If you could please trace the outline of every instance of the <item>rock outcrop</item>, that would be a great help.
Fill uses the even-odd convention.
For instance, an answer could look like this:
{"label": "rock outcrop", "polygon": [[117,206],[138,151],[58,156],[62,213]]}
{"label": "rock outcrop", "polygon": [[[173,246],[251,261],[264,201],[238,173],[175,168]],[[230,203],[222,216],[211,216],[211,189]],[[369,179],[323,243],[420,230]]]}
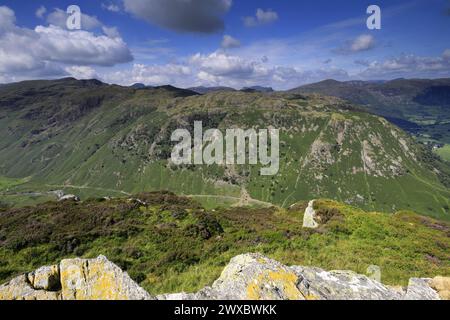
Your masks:
{"label": "rock outcrop", "polygon": [[125,273],[117,266],[103,256],[97,258],[88,260],[84,259],[72,259],[64,260],[58,265],[41,268],[33,272],[15,278],[8,283],[0,287],[0,300],[144,300],[153,298],[145,290],[140,287]]}
{"label": "rock outcrop", "polygon": [[351,271],[325,271],[319,268],[298,266],[288,267],[278,262],[258,254],[247,254],[234,257],[223,271],[220,277],[211,287],[207,287],[194,294],[180,293],[157,296],[157,299],[178,300],[221,300],[225,299],[234,300],[349,300],[435,300],[444,299],[450,278],[437,277],[433,280],[429,279],[412,279],[408,288],[399,290],[382,284],[364,275],[360,275]]}
{"label": "rock outcrop", "polygon": [[58,201],[62,202],[63,201],[70,201],[79,202],[80,200],[80,198],[78,196],[71,194],[67,195],[64,195],[59,198]]}
{"label": "rock outcrop", "polygon": [[303,228],[309,228],[314,229],[319,227],[319,224],[315,221],[316,215],[316,213],[314,209],[314,200],[313,200],[308,203],[308,207],[305,209],[303,223]]}
{"label": "rock outcrop", "polygon": [[[395,288],[384,285],[366,276],[357,274],[351,271],[325,271],[319,268],[295,266],[289,267],[259,254],[244,254],[233,258],[217,280],[212,285],[192,294],[188,293],[178,293],[156,296],[160,300],[408,300],[436,300],[449,298],[450,278],[438,277],[431,279],[412,278],[407,288]],[[123,271],[101,255],[95,260],[76,259],[64,260],[58,265],[40,268],[33,272],[15,278],[8,283],[0,287],[0,300],[18,299],[23,300],[142,300],[155,299],[137,284]]]}

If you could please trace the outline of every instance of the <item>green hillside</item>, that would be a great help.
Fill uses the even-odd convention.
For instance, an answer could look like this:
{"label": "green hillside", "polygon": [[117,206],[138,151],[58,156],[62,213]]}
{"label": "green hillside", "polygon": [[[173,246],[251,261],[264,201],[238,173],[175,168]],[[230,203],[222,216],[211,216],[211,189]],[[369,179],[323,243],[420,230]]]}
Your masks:
{"label": "green hillside", "polygon": [[448,223],[417,215],[410,212],[398,212],[394,214],[366,212],[350,206],[327,200],[315,201],[315,208],[322,225],[316,230],[302,228],[303,213],[307,203],[301,202],[287,210],[276,208],[254,209],[235,208],[212,210],[206,210],[191,200],[168,193],[148,193],[135,196],[138,200],[115,199],[110,201],[93,199],[82,203],[70,202],[51,202],[33,207],[8,210],[0,209],[0,283],[23,272],[28,272],[42,266],[56,263],[65,258],[79,257],[93,258],[102,253],[129,273],[131,277],[153,294],[184,291],[193,292],[210,284],[215,280],[232,257],[242,253],[259,252],[289,265],[300,265],[320,267],[329,270],[351,270],[364,274],[369,266],[375,264],[381,268],[382,282],[392,285],[406,285],[410,277],[450,276],[449,237],[450,227]]}
{"label": "green hillside", "polygon": [[450,79],[400,79],[383,82],[375,82],[353,81],[341,82],[333,80],[328,80],[299,87],[288,92],[294,93],[317,93],[341,98],[365,107],[371,112],[385,117],[398,126],[418,137],[421,141],[428,142],[450,143]]}
{"label": "green hillside", "polygon": [[[0,174],[9,186],[0,190],[0,201],[14,205],[31,204],[47,200],[52,196],[49,191],[62,189],[67,193],[75,193],[83,199],[95,196],[122,196],[143,191],[169,190],[205,201],[209,207],[239,203],[242,193],[248,193],[255,204],[275,204],[286,208],[299,201],[317,198],[330,198],[368,210],[378,210],[392,213],[401,210],[411,210],[425,215],[450,220],[449,167],[404,132],[382,118],[367,113],[336,98],[286,93],[215,92],[202,95],[168,86],[164,87],[139,89],[105,85],[97,81],[77,81],[72,78],[53,81],[33,81],[3,86],[0,90]],[[270,125],[280,129],[281,138],[280,173],[274,177],[261,177],[257,166],[193,166],[177,167],[167,163],[173,146],[169,137],[175,128],[191,129],[195,120],[203,121],[204,128],[266,128]]]}

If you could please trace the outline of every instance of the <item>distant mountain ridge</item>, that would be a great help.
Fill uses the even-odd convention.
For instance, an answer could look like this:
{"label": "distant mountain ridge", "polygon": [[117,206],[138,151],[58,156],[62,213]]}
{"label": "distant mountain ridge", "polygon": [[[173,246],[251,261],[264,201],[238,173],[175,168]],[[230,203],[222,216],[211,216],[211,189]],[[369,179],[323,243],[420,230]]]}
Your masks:
{"label": "distant mountain ridge", "polygon": [[236,91],[234,88],[222,86],[210,87],[201,86],[197,87],[192,87],[187,89],[196,92],[200,94],[206,94],[208,93],[221,91],[230,92]]}
{"label": "distant mountain ridge", "polygon": [[256,92],[269,93],[274,92],[274,89],[270,87],[257,86],[253,86],[251,87],[245,87],[241,89],[241,91],[246,92]]}
{"label": "distant mountain ridge", "polygon": [[334,80],[328,80],[306,85],[287,91],[291,93],[315,93],[338,97],[366,107],[369,111],[385,117],[412,133],[420,135],[423,140],[430,139],[445,143],[450,143],[450,78],[428,80],[424,79],[401,79],[379,82],[352,81],[342,82]]}

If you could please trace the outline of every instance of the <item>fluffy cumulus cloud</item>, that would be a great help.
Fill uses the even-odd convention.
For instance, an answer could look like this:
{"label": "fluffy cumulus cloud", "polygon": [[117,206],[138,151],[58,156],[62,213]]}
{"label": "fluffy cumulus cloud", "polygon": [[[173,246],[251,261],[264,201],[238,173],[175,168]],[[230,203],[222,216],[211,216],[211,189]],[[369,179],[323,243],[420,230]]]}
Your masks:
{"label": "fluffy cumulus cloud", "polygon": [[226,49],[237,48],[241,46],[241,45],[240,41],[236,39],[229,35],[224,35],[221,45],[222,48]]}
{"label": "fluffy cumulus cloud", "polygon": [[348,54],[361,52],[370,50],[374,48],[376,44],[375,38],[371,35],[367,34],[363,34],[350,41],[347,41],[344,46],[341,47],[336,50],[335,49],[336,53],[344,54]]}
{"label": "fluffy cumulus cloud", "polygon": [[405,77],[409,78],[416,77],[428,77],[432,78],[439,77],[450,77],[450,58],[448,55],[449,51],[445,51],[441,57],[423,57],[410,54],[405,54],[398,57],[387,59],[383,61],[374,61],[368,64],[367,68],[359,74],[360,77],[366,79],[390,79],[400,77]]}
{"label": "fluffy cumulus cloud", "polygon": [[262,25],[266,25],[274,22],[278,20],[279,17],[277,12],[276,12],[271,9],[269,9],[265,11],[263,9],[259,8],[258,8],[255,16],[250,16],[246,17],[243,19],[245,26],[250,27],[254,27]]}
{"label": "fluffy cumulus cloud", "polygon": [[70,76],[75,78],[78,79],[90,79],[99,78],[99,76],[96,71],[96,70],[91,67],[87,66],[70,66],[65,68],[65,70]]}
{"label": "fluffy cumulus cloud", "polygon": [[232,0],[123,0],[124,7],[126,11],[141,19],[164,28],[182,32],[214,33],[224,29],[224,24],[223,17],[228,11],[232,4]]}
{"label": "fluffy cumulus cloud", "polygon": [[125,42],[119,37],[110,37],[106,35],[99,35],[86,31],[69,31],[53,25],[47,27],[38,26],[34,29],[22,28],[17,26],[14,12],[3,5],[0,9],[0,74],[3,81],[15,81],[24,78],[43,78],[60,76],[69,74],[66,67],[71,65],[80,66],[108,66],[131,61],[132,56]]}
{"label": "fluffy cumulus cloud", "polygon": [[89,65],[110,66],[120,63],[128,62],[132,60],[131,54],[128,48],[122,39],[117,37],[113,38],[104,35],[98,36],[86,31],[71,32],[54,26],[45,27],[39,26],[34,29],[37,36],[37,43],[31,46],[33,53],[37,53],[37,56],[44,60],[73,64]]}
{"label": "fluffy cumulus cloud", "polygon": [[404,55],[379,61],[359,60],[354,61],[363,68],[351,72],[334,65],[334,60],[319,64],[315,67],[297,67],[281,65],[273,65],[261,57],[248,58],[222,50],[206,54],[198,53],[186,58],[181,62],[159,65],[151,65],[135,64],[132,69],[108,74],[104,79],[105,81],[127,85],[138,82],[144,83],[148,85],[158,85],[171,84],[181,87],[188,87],[200,85],[207,86],[230,86],[236,88],[256,85],[271,86],[277,89],[289,89],[304,84],[316,82],[326,79],[334,79],[343,81],[354,79],[368,80],[381,79],[391,79],[401,77],[450,77],[450,58],[446,49],[440,57],[423,57],[412,55]]}
{"label": "fluffy cumulus cloud", "polygon": [[4,32],[4,31],[12,29],[15,25],[16,19],[14,11],[9,8],[5,6],[0,6],[0,32]]}
{"label": "fluffy cumulus cloud", "polygon": [[214,85],[225,85],[239,88],[243,86],[254,85],[274,85],[283,87],[293,81],[300,81],[304,74],[300,71],[294,68],[268,66],[263,63],[262,59],[254,60],[245,59],[235,55],[231,55],[224,52],[217,51],[207,55],[197,54],[191,57],[190,62],[197,71],[198,80],[204,84],[211,83]]}
{"label": "fluffy cumulus cloud", "polygon": [[192,71],[189,66],[178,64],[154,65],[134,64],[131,69],[112,72],[105,74],[101,79],[110,83],[115,83],[125,85],[130,85],[136,83],[142,83],[153,86],[168,84],[181,87],[187,87],[192,85]]}
{"label": "fluffy cumulus cloud", "polygon": [[208,55],[197,54],[191,57],[190,62],[192,64],[204,72],[214,77],[221,77],[225,78],[228,77],[238,79],[246,79],[255,77],[263,70],[260,63],[244,59],[238,56],[232,55],[222,52],[214,52]]}

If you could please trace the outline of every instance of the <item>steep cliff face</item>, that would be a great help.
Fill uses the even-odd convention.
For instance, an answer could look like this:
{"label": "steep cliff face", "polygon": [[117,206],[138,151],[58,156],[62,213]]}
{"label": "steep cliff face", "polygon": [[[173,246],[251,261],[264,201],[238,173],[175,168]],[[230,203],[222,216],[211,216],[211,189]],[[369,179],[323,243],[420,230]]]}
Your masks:
{"label": "steep cliff face", "polygon": [[0,287],[0,300],[147,300],[151,299],[166,300],[320,300],[437,300],[450,298],[450,278],[440,277],[433,279],[411,279],[407,288],[392,288],[367,277],[350,271],[332,271],[328,272],[318,268],[295,266],[289,267],[259,254],[245,254],[233,258],[220,277],[211,287],[207,287],[194,294],[181,293],[162,295],[153,297],[132,280],[129,276],[103,256],[91,260],[77,259],[64,260],[58,265],[40,268],[33,272],[19,276]]}

